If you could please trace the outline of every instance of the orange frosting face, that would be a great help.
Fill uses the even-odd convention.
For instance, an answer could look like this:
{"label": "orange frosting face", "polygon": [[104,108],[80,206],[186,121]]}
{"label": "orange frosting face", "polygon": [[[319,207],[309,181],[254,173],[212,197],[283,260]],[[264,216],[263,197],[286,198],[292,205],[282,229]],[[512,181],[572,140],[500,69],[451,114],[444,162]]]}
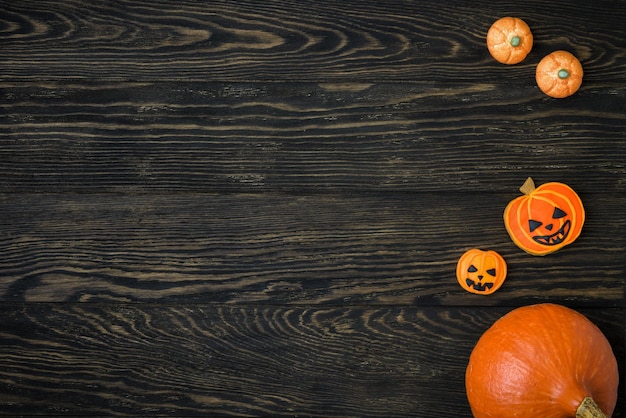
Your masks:
{"label": "orange frosting face", "polygon": [[501,255],[494,251],[485,251],[478,249],[470,249],[461,256],[457,265],[456,276],[458,282],[462,288],[471,293],[485,295],[492,294],[502,286],[507,274],[507,267],[505,262]]}

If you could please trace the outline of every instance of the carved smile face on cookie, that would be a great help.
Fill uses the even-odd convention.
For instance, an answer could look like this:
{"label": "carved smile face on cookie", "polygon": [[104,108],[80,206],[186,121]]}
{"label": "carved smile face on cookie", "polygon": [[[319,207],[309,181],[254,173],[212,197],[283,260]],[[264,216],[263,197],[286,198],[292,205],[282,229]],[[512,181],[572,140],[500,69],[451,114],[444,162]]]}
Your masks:
{"label": "carved smile face on cookie", "polygon": [[[528,225],[528,229],[534,241],[542,245],[550,246],[554,246],[562,244],[568,236],[571,228],[571,221],[566,212],[558,207],[554,207],[546,202],[537,202],[536,206],[541,206],[546,205],[549,207],[543,208],[537,207],[536,212],[533,217],[529,219]],[[551,213],[551,216],[547,217],[545,215]]]}
{"label": "carved smile face on cookie", "polygon": [[459,284],[467,291],[472,293],[485,295],[493,293],[500,288],[506,278],[507,270],[505,261],[499,254],[494,251],[484,251],[477,249],[471,249],[462,255],[459,260],[456,273]]}
{"label": "carved smile face on cookie", "polygon": [[467,274],[466,283],[468,287],[470,287],[479,292],[485,292],[493,288],[496,277],[497,271],[495,267],[489,268],[485,270],[484,267],[479,268],[472,264],[468,267]]}

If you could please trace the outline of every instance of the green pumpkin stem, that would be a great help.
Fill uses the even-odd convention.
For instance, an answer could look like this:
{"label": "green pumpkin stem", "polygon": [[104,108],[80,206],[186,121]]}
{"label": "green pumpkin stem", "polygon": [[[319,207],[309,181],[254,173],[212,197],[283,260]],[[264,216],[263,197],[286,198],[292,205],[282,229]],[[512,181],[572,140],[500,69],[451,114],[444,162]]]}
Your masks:
{"label": "green pumpkin stem", "polygon": [[565,69],[560,69],[557,74],[560,79],[565,79],[569,77],[569,71]]}
{"label": "green pumpkin stem", "polygon": [[516,47],[520,45],[521,43],[521,38],[518,36],[513,36],[510,41],[511,46]]}
{"label": "green pumpkin stem", "polygon": [[606,415],[604,413],[591,397],[586,397],[582,402],[576,412],[576,418],[606,418]]}
{"label": "green pumpkin stem", "polygon": [[527,195],[533,192],[536,188],[533,179],[529,176],[524,183],[519,189],[524,195]]}

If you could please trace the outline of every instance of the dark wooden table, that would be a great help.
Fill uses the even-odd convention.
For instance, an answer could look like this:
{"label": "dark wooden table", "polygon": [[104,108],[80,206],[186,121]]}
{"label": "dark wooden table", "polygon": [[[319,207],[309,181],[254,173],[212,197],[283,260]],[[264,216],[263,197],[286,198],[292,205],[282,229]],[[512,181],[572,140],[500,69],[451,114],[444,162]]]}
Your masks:
{"label": "dark wooden table", "polygon": [[[463,376],[472,346],[492,322],[515,307],[542,302],[560,303],[584,313],[605,332],[618,358],[622,381],[625,361],[626,169],[626,1],[345,1],[246,0],[74,1],[4,0],[0,6],[0,413],[10,415],[117,415],[470,417]],[[580,194],[589,217],[576,243],[546,257],[533,257],[516,248],[505,231],[501,213],[529,175],[539,184],[552,181],[566,182]],[[456,283],[455,267],[460,254],[472,247],[497,250],[506,258],[510,273],[503,287],[491,296],[471,295]],[[567,49],[579,57],[585,70],[583,87],[573,97],[559,100],[544,96],[534,82],[537,61],[555,49]],[[500,65],[488,55],[484,37],[493,20],[508,15],[524,18],[533,30],[536,45],[523,64]],[[615,417],[625,417],[623,384]]]}

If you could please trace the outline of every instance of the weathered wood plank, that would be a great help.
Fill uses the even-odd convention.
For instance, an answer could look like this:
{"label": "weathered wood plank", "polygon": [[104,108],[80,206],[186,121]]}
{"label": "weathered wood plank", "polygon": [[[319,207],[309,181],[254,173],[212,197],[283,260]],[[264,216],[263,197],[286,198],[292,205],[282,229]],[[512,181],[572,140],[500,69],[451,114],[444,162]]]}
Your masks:
{"label": "weathered wood plank", "polygon": [[[0,300],[37,302],[98,301],[228,302],[242,304],[288,304],[350,305],[359,304],[406,305],[506,305],[550,301],[558,302],[575,301],[583,306],[624,306],[625,196],[605,195],[600,191],[582,195],[589,216],[581,237],[571,246],[545,257],[532,257],[512,244],[503,226],[502,212],[511,195],[480,193],[373,195],[217,195],[197,194],[147,195],[112,195],[12,194],[0,195]],[[496,249],[509,263],[509,277],[501,290],[487,297],[467,294],[456,282],[455,270],[459,255],[471,247]]]}
{"label": "weathered wood plank", "polygon": [[[23,0],[19,2],[3,2],[0,6],[2,21],[0,59],[3,79],[62,79],[66,78],[213,80],[381,80],[480,81],[496,72],[504,86],[508,76],[532,85],[534,66],[543,56],[555,49],[569,49],[581,58],[586,70],[586,89],[595,86],[614,86],[617,79],[625,80],[626,62],[622,24],[626,17],[626,3],[619,1],[570,2],[530,0],[523,2],[459,1],[363,1],[357,2],[264,0],[199,2],[190,0],[162,1],[119,1],[113,2],[72,0],[62,1]],[[505,69],[489,57],[484,40],[489,27],[495,19],[511,14],[524,18],[535,32],[535,49],[523,64]]]}
{"label": "weathered wood plank", "polygon": [[[588,2],[385,1],[338,2],[330,0],[147,1],[21,0],[0,5],[0,415],[157,415],[374,416],[469,417],[462,378],[470,349],[488,324],[513,307],[547,300],[581,309],[608,335],[624,377],[625,350],[626,146],[626,46],[623,29],[626,2],[605,0]],[[581,194],[589,218],[576,244],[548,257],[530,257],[511,243],[500,220],[503,209],[529,174],[540,182],[564,181]],[[497,293],[486,298],[465,293],[457,284],[453,273],[459,255],[472,246],[501,251],[509,265],[509,279]],[[534,67],[542,56],[560,47],[581,57],[586,73],[581,91],[565,101],[547,99],[534,85]],[[488,56],[483,39],[493,19],[512,14],[524,18],[535,32],[535,47],[526,61],[516,66],[500,66]],[[615,417],[626,414],[623,395]]]}
{"label": "weathered wood plank", "polygon": [[[253,308],[207,305],[171,306],[155,305],[39,304],[13,305],[1,304],[0,309],[0,409],[6,414],[99,415],[144,415],[351,416],[471,417],[464,390],[464,372],[471,349],[483,331],[511,308],[384,308],[362,309],[265,307]],[[624,344],[623,309],[581,310],[600,327],[611,343],[623,375],[625,353]],[[624,416],[624,397],[620,398],[615,418]]]}
{"label": "weathered wood plank", "polygon": [[626,155],[626,88],[581,93],[565,101],[549,100],[533,86],[506,92],[492,84],[353,84],[271,83],[255,84],[207,83],[0,83],[0,192],[134,192],[138,191],[253,192],[440,191],[488,191],[513,192],[529,174],[543,181],[577,181],[579,189],[624,194]]}

